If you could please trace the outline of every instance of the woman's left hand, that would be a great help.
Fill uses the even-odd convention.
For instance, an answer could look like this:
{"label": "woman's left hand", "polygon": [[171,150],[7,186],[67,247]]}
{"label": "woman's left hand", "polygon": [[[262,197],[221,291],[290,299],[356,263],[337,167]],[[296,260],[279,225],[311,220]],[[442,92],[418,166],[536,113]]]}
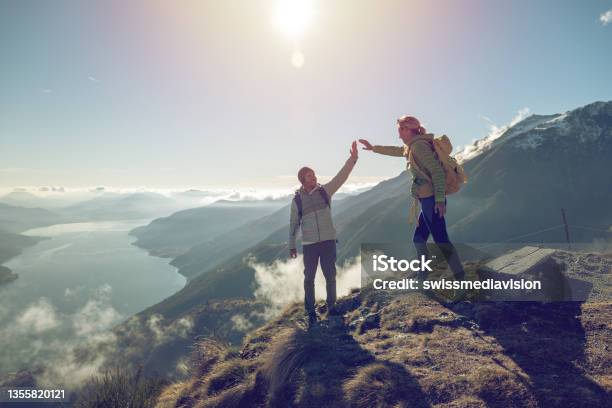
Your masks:
{"label": "woman's left hand", "polygon": [[435,205],[435,209],[434,211],[439,214],[439,217],[442,218],[445,216],[446,210],[446,204],[443,202],[437,202]]}

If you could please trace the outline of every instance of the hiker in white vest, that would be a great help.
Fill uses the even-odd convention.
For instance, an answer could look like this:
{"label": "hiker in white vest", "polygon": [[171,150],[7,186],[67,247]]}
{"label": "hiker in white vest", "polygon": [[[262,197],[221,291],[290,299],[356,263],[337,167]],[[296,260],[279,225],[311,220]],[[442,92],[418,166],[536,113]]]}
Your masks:
{"label": "hiker in white vest", "polygon": [[333,224],[330,205],[333,194],[344,184],[358,159],[358,153],[356,142],[352,142],[350,156],[335,177],[326,184],[318,184],[314,170],[308,167],[301,168],[297,174],[302,187],[296,191],[291,207],[289,242],[290,255],[292,259],[297,257],[296,241],[298,229],[301,225],[304,265],[304,272],[305,308],[310,324],[316,323],[314,278],[320,261],[322,270],[326,281],[328,315],[338,314],[335,304],[336,298],[336,231]]}

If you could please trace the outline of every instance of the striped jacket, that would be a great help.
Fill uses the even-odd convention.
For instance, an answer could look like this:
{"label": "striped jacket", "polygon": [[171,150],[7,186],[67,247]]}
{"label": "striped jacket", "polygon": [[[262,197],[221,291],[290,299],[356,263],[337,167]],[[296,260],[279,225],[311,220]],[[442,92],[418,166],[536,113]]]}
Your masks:
{"label": "striped jacket", "polygon": [[302,186],[299,191],[302,203],[302,218],[300,223],[297,205],[293,199],[291,206],[289,240],[289,249],[296,249],[297,234],[301,225],[302,237],[302,244],[306,245],[323,241],[336,239],[336,231],[332,221],[331,208],[328,206],[323,197],[316,189],[324,187],[331,202],[332,197],[347,179],[356,162],[350,157],[335,177],[327,183],[322,185],[318,185],[310,192],[306,192]]}

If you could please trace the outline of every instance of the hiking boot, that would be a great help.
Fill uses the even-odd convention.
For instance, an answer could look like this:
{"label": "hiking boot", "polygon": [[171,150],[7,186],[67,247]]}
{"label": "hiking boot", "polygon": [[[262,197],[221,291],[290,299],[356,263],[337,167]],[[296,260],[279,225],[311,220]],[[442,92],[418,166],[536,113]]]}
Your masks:
{"label": "hiking boot", "polygon": [[449,300],[453,303],[456,303],[466,300],[467,293],[468,293],[466,289],[461,289],[461,288],[454,291],[454,296]]}
{"label": "hiking boot", "polygon": [[339,316],[343,314],[335,307],[330,307],[328,311],[328,316]]}
{"label": "hiking boot", "polygon": [[308,323],[309,327],[310,327],[314,326],[317,322],[317,317],[316,312],[310,312],[312,313],[308,313]]}

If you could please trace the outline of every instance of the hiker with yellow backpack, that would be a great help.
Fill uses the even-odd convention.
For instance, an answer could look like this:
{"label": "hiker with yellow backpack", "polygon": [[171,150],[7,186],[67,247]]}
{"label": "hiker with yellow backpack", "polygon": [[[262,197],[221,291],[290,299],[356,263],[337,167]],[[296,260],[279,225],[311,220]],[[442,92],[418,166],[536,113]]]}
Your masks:
{"label": "hiker with yellow backpack", "polygon": [[[371,145],[366,139],[360,139],[363,149],[390,156],[405,157],[407,161],[407,168],[412,173],[413,179],[411,193],[414,198],[410,211],[409,222],[413,223],[420,205],[421,209],[413,236],[413,240],[418,256],[429,256],[426,243],[430,235],[440,249],[456,279],[465,280],[465,274],[455,247],[451,242],[448,235],[445,221],[446,207],[446,195],[456,193],[467,180],[466,176],[461,165],[450,155],[452,148],[450,141],[446,135],[434,138],[433,134],[427,133],[417,118],[410,116],[403,116],[397,120],[399,137],[404,142],[404,146],[387,146]],[[466,294],[463,290],[455,293],[454,300],[458,300]],[[426,277],[421,275],[421,280]]]}

